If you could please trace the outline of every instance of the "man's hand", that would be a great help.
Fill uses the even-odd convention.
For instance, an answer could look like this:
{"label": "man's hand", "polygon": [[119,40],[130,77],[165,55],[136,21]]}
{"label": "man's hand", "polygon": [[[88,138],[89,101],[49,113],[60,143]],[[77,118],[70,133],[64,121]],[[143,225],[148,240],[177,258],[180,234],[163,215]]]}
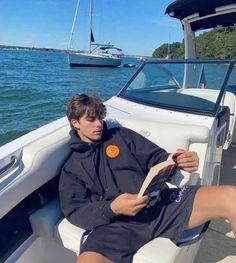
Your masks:
{"label": "man's hand", "polygon": [[139,211],[147,205],[148,200],[148,196],[144,196],[140,198],[137,198],[138,194],[131,194],[125,193],[120,195],[115,199],[114,199],[110,206],[111,206],[112,211],[117,215],[135,216]]}
{"label": "man's hand", "polygon": [[198,156],[196,152],[188,152],[181,149],[178,149],[177,151],[178,155],[176,161],[178,167],[188,172],[193,172],[197,170],[199,165],[199,160]]}

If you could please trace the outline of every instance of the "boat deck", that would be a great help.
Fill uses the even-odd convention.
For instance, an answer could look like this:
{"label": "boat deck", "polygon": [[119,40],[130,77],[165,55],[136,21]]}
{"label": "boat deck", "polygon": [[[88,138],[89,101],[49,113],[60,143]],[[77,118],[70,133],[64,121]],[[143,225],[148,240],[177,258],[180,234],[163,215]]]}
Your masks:
{"label": "boat deck", "polygon": [[[203,239],[201,243],[200,249],[197,257],[195,263],[236,263],[236,241],[231,230],[228,222],[224,220],[215,220],[211,222],[208,230]],[[220,184],[226,185],[227,184],[231,184],[236,185],[236,145],[232,145],[227,151],[224,151],[223,155],[221,173]]]}

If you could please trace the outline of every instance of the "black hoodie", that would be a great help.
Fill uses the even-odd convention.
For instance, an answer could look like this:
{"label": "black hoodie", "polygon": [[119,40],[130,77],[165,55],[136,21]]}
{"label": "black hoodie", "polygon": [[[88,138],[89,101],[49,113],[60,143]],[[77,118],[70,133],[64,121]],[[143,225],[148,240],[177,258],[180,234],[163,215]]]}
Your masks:
{"label": "black hoodie", "polygon": [[[104,128],[101,140],[93,143],[87,143],[81,140],[73,128],[70,133],[71,138],[70,145],[72,152],[62,169],[60,180],[59,189],[61,208],[66,218],[73,224],[84,229],[91,229],[100,225],[108,224],[117,218],[110,208],[110,203],[119,195],[123,193],[138,193],[146,175],[151,167],[157,163],[165,160],[169,157],[167,152],[139,134],[133,131],[123,127],[119,127],[108,129],[104,121]],[[114,156],[110,155],[107,149],[112,146],[116,151]]]}

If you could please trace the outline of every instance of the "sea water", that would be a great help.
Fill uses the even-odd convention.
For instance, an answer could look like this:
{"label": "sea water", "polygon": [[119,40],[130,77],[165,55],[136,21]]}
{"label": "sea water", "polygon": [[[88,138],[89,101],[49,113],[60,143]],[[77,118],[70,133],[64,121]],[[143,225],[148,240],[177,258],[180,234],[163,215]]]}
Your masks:
{"label": "sea water", "polygon": [[137,59],[128,57],[123,59],[123,63],[131,63],[137,66],[134,68],[126,68],[122,66],[115,68],[68,67],[67,54],[60,52],[28,51],[16,50],[0,50],[0,59],[1,63],[0,72],[0,146],[24,134],[61,117],[65,116],[66,106],[69,98],[76,93],[82,93],[96,94],[105,100],[117,94],[136,70],[140,63]]}
{"label": "sea water", "polygon": [[[140,63],[136,58],[128,57],[124,58],[123,63],[120,67],[114,68],[68,67],[67,54],[60,52],[28,51],[16,50],[8,50],[0,49],[0,60],[1,64],[0,71],[0,146],[37,128],[61,117],[65,116],[67,102],[72,95],[83,92],[86,93],[99,95],[104,101],[118,93],[137,69]],[[236,85],[236,68],[230,78],[229,84]],[[133,68],[127,68],[122,66],[127,63],[131,63],[137,66]]]}

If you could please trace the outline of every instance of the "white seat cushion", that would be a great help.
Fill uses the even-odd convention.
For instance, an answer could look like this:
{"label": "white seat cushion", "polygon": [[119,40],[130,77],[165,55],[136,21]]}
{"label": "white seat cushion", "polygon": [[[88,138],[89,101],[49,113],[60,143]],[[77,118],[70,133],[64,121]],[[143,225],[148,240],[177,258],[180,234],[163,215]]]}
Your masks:
{"label": "white seat cushion", "polygon": [[[169,239],[163,238],[158,238],[153,240],[144,246],[135,254],[133,263],[134,262],[156,263],[156,259],[160,260],[160,262],[165,263],[170,262],[170,260],[176,257],[179,252],[181,248],[179,248],[172,243]],[[68,220],[64,218],[56,225],[55,232],[55,237],[62,243],[64,247],[74,252],[78,255],[80,246],[80,238],[84,230],[73,225]]]}
{"label": "white seat cushion", "polygon": [[84,231],[82,228],[77,227],[69,222],[66,218],[64,218],[56,224],[55,229],[54,237],[56,238],[58,242],[63,244],[64,247],[74,252],[78,255],[79,254],[80,246],[80,238],[82,235]]}

